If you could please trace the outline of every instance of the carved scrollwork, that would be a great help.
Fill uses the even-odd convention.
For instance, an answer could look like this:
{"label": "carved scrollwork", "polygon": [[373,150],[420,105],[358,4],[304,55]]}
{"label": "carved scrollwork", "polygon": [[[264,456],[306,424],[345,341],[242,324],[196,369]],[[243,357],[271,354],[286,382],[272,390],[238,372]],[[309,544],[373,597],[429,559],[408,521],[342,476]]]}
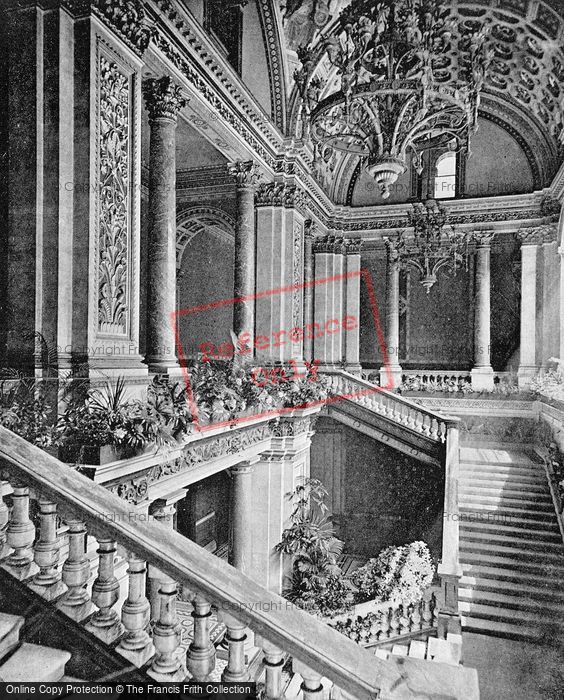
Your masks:
{"label": "carved scrollwork", "polygon": [[98,328],[100,332],[115,335],[125,335],[127,331],[128,301],[128,259],[130,192],[130,118],[129,114],[130,96],[129,77],[119,70],[117,65],[101,54],[99,65],[99,106],[100,112],[98,154],[99,158],[98,227]]}
{"label": "carved scrollwork", "polygon": [[557,232],[555,224],[544,224],[544,225],[522,229],[517,233],[522,245],[536,245],[544,243],[549,243],[555,241]]}
{"label": "carved scrollwork", "polygon": [[123,500],[135,505],[147,499],[148,491],[148,482],[147,477],[144,476],[140,478],[133,479],[109,486],[109,491],[113,493]]}
{"label": "carved scrollwork", "polygon": [[93,0],[92,7],[95,12],[132,48],[139,54],[143,54],[149,44],[154,33],[154,27],[148,18],[142,0]]}

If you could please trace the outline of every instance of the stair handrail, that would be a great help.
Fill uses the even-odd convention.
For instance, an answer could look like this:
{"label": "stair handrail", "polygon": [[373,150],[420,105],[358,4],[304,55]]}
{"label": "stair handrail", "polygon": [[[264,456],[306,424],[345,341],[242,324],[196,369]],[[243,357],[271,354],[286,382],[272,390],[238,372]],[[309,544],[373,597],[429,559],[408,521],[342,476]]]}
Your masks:
{"label": "stair handrail", "polygon": [[[183,536],[157,522],[131,521],[127,503],[63,463],[4,427],[0,427],[0,465],[2,478],[9,477],[61,506],[61,516],[82,519],[91,532],[113,540],[210,602],[223,609],[270,643],[282,649],[302,664],[334,682],[337,686],[359,700],[405,698],[406,674],[411,676],[409,682],[410,691],[419,687],[428,689],[430,681],[436,689],[444,687],[447,680],[452,688],[458,687],[462,678],[455,676],[455,669],[440,665],[420,669],[415,665],[409,670],[394,663],[376,658],[357,644],[265,588]],[[111,510],[113,518],[102,517]]]}
{"label": "stair handrail", "polygon": [[[392,414],[396,416],[405,427],[434,439],[445,442],[449,427],[456,426],[460,423],[460,418],[453,416],[447,416],[425,407],[408,398],[378,386],[358,376],[341,369],[327,370],[323,374],[327,378],[333,392],[337,392],[337,396],[333,396],[331,401],[338,401],[340,396],[346,399],[349,394],[353,400],[355,391],[348,391],[351,386],[360,387],[360,397],[370,397],[380,405],[384,400],[392,404],[392,409],[387,411],[388,415]],[[417,420],[417,416],[422,416],[422,421]],[[432,425],[436,426],[434,430],[429,429]],[[341,394],[338,393],[341,388]]]}

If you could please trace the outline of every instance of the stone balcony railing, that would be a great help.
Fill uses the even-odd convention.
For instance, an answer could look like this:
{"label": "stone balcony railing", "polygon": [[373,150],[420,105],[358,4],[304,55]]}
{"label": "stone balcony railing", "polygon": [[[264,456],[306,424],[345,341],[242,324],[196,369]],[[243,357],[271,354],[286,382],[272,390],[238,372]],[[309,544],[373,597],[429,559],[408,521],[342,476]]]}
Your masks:
{"label": "stone balcony railing", "polygon": [[[265,656],[265,695],[272,700],[282,697],[281,676],[284,655],[292,656],[294,670],[302,676],[304,698],[322,700],[321,678],[328,678],[348,698],[389,700],[440,695],[467,700],[479,698],[475,670],[408,658],[381,660],[307,613],[288,606],[286,601],[184,537],[157,522],[132,521],[128,504],[101,486],[6,429],[0,428],[0,461],[3,494],[10,494],[11,509],[0,499],[0,532],[3,538],[1,568],[28,585],[103,642],[115,645],[116,650],[158,682],[191,679],[206,682],[215,668],[216,654],[209,632],[210,611],[214,605],[227,628],[228,662],[221,679],[244,681],[249,677],[244,650],[246,628],[250,628]],[[194,635],[184,659],[178,656],[179,639],[177,630],[176,593],[180,585],[193,604]],[[129,591],[120,613],[114,609],[118,598],[119,583],[114,574],[114,558],[117,544],[128,552]],[[145,595],[146,563],[160,570],[162,577],[156,603],[158,610],[154,627],[149,627],[150,605]],[[89,586],[90,565],[86,553],[87,537],[98,540],[96,580]],[[68,525],[68,554],[60,569],[57,517]],[[30,502],[32,498],[38,502],[39,533],[30,517]],[[99,517],[110,510],[115,514],[113,520]]]}

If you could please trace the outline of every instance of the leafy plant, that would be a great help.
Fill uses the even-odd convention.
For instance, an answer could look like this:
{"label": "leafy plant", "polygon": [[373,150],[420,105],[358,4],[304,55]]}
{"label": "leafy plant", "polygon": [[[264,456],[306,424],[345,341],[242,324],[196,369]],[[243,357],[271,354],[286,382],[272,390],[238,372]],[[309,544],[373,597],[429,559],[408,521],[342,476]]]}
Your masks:
{"label": "leafy plant", "polygon": [[53,431],[51,413],[51,409],[46,400],[43,389],[34,379],[28,379],[14,376],[0,381],[0,424],[32,443],[42,448],[49,447],[53,442]]}
{"label": "leafy plant", "polygon": [[334,529],[327,515],[327,507],[325,503],[327,492],[319,480],[308,479],[288,495],[293,501],[294,507],[291,516],[291,525],[283,531],[281,541],[276,547],[276,551],[292,556],[292,571],[289,583],[284,593],[287,598],[303,609],[322,614],[349,609],[353,601],[353,586],[343,578],[341,570],[337,563],[338,558],[342,552],[343,543],[335,537]]}

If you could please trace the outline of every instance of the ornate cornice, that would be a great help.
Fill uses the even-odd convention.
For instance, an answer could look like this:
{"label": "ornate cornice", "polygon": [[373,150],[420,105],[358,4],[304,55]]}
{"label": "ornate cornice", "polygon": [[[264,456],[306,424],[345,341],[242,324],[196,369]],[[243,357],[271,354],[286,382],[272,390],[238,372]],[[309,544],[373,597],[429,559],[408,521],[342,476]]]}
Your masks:
{"label": "ornate cornice", "polygon": [[258,164],[251,160],[247,161],[240,161],[229,163],[227,166],[227,172],[234,178],[238,188],[255,189],[259,182],[261,176],[258,170]]}
{"label": "ornate cornice", "polygon": [[149,115],[149,122],[164,119],[176,121],[179,112],[187,103],[187,98],[183,96],[181,88],[174,82],[170,76],[164,76],[160,78],[149,78],[143,81],[143,93],[148,111]]}

